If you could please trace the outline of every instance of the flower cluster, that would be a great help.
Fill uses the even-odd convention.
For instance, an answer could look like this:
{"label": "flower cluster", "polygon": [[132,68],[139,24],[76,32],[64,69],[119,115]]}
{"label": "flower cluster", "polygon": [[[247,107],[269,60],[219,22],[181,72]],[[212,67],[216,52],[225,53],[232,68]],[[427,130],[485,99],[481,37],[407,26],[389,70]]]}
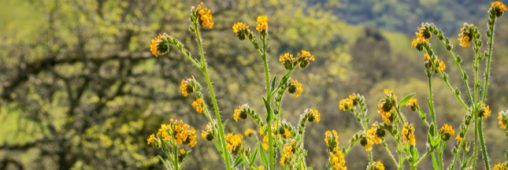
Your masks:
{"label": "flower cluster", "polygon": [[283,64],[286,69],[292,69],[296,66],[300,66],[301,68],[305,68],[309,63],[315,61],[315,56],[308,51],[304,50],[302,50],[298,53],[297,54],[295,58],[294,55],[288,52],[284,53],[283,54],[279,56],[279,62]]}
{"label": "flower cluster", "polygon": [[228,133],[225,138],[226,139],[227,147],[228,150],[235,154],[238,154],[241,149],[242,145],[243,136],[240,134],[238,134]]}
{"label": "flower cluster", "polygon": [[371,163],[367,169],[370,170],[384,170],[385,168],[384,164],[380,161],[376,161],[376,162]]}
{"label": "flower cluster", "polygon": [[422,45],[427,44],[432,35],[430,31],[429,24],[427,23],[422,23],[418,28],[416,34],[415,32],[415,37],[412,41],[411,45],[419,50],[421,50],[423,49]]}
{"label": "flower cluster", "polygon": [[378,115],[379,113],[381,117],[384,123],[390,123],[394,120],[395,116],[396,105],[397,97],[394,93],[393,90],[387,89],[384,90],[385,98],[379,101],[378,104]]}
{"label": "flower cluster", "polygon": [[455,135],[455,132],[452,126],[448,124],[445,123],[441,128],[440,130],[441,138],[441,139],[445,141],[449,140],[450,137]]}
{"label": "flower cluster", "polygon": [[334,151],[335,149],[339,147],[339,136],[335,130],[328,130],[325,132],[325,136],[324,141],[327,147],[330,152]]}
{"label": "flower cluster", "polygon": [[150,48],[152,55],[154,55],[156,57],[163,55],[169,52],[170,47],[168,41],[167,43],[167,38],[169,38],[169,35],[165,33],[162,33],[158,35],[153,39],[152,38]]}
{"label": "flower cluster", "polygon": [[498,163],[494,165],[492,169],[493,170],[508,170],[508,163]]}
{"label": "flower cluster", "polygon": [[199,23],[203,28],[212,29],[214,22],[212,14],[210,9],[201,2],[197,8],[196,9],[197,14],[199,18]]}
{"label": "flower cluster", "polygon": [[234,118],[235,122],[237,122],[241,119],[245,119],[247,118],[247,114],[249,107],[247,104],[242,104],[244,105],[241,105],[234,109],[233,116],[233,120]]}
{"label": "flower cluster", "polygon": [[267,16],[258,16],[257,19],[257,25],[256,30],[261,33],[263,34],[267,34],[266,33],[268,29],[268,20]]}
{"label": "flower cluster", "polygon": [[500,128],[505,129],[508,127],[508,111],[502,111],[498,113],[498,121]]}
{"label": "flower cluster", "polygon": [[403,128],[402,133],[402,140],[403,142],[407,142],[411,145],[413,146],[417,143],[416,142],[414,134],[415,129],[414,128],[412,124],[406,123]]}
{"label": "flower cluster", "polygon": [[329,164],[331,169],[336,170],[347,170],[346,162],[344,154],[337,148],[334,151],[330,152]]}
{"label": "flower cluster", "polygon": [[499,1],[494,1],[496,2],[492,2],[491,5],[490,10],[489,8],[489,13],[493,16],[499,17],[503,15],[503,13],[507,11],[508,9],[507,7],[503,2]]}
{"label": "flower cluster", "polygon": [[292,158],[295,153],[297,149],[296,143],[295,140],[291,140],[291,141],[285,144],[284,145],[283,151],[284,151],[281,156],[280,160],[280,164],[282,167],[286,166],[286,164],[290,163]]}
{"label": "flower cluster", "polygon": [[354,106],[356,106],[359,100],[358,95],[354,94],[351,95],[347,98],[341,99],[339,102],[338,106],[339,110],[346,111],[348,111],[354,109]]}
{"label": "flower cluster", "polygon": [[412,98],[408,101],[407,106],[410,107],[411,110],[414,111],[418,110],[419,107],[418,102],[416,98]]}
{"label": "flower cluster", "polygon": [[182,79],[180,82],[180,89],[182,96],[186,97],[187,96],[190,94],[191,94],[200,90],[200,86],[198,82],[193,78],[189,78],[187,79]]}
{"label": "flower cluster", "polygon": [[297,97],[300,96],[303,91],[303,89],[302,84],[298,81],[294,79],[292,79],[289,84],[288,87],[288,91],[291,95],[292,94]]}
{"label": "flower cluster", "polygon": [[154,146],[159,147],[161,146],[161,142],[167,142],[177,144],[177,145],[182,144],[186,145],[190,147],[194,147],[196,145],[197,141],[196,130],[189,125],[180,120],[171,119],[169,123],[167,124],[161,124],[161,125],[156,135],[152,134],[151,134],[147,140],[148,144],[154,144]]}
{"label": "flower cluster", "polygon": [[474,37],[473,38],[475,32],[475,28],[473,25],[466,23],[465,22],[459,33],[458,38],[461,47],[467,47],[471,46],[471,43]]}
{"label": "flower cluster", "polygon": [[310,122],[319,122],[320,120],[320,114],[318,110],[313,108],[309,109],[307,109],[304,111],[307,118],[309,119],[306,119]]}
{"label": "flower cluster", "polygon": [[201,137],[206,140],[209,141],[213,140],[214,138],[214,133],[213,128],[211,123],[207,123],[204,128],[201,132]]}
{"label": "flower cluster", "polygon": [[202,113],[204,109],[204,102],[203,98],[198,98],[192,102],[192,107],[197,111],[195,112]]}
{"label": "flower cluster", "polygon": [[485,119],[489,117],[490,117],[491,113],[491,111],[490,106],[485,104],[486,103],[481,103],[480,106],[479,113],[478,111],[479,116]]}
{"label": "flower cluster", "polygon": [[240,40],[244,40],[246,37],[251,36],[252,33],[251,32],[248,25],[242,22],[236,22],[232,27],[232,29],[233,31]]}
{"label": "flower cluster", "polygon": [[371,127],[367,132],[367,135],[366,135],[368,139],[369,140],[376,144],[381,144],[382,141],[384,136],[385,136],[385,132],[383,128],[380,127],[378,123],[374,123]]}

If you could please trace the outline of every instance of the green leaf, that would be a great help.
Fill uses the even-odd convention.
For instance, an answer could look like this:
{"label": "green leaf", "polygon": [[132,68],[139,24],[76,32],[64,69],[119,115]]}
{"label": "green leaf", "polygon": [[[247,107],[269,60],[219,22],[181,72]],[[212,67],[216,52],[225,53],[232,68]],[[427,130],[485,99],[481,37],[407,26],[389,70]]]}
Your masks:
{"label": "green leaf", "polygon": [[415,94],[410,94],[406,96],[401,99],[398,105],[399,106],[403,106],[407,104],[411,98],[414,98]]}
{"label": "green leaf", "polygon": [[272,94],[275,89],[275,86],[277,78],[277,76],[274,76],[273,80],[272,78],[271,88],[271,92]]}
{"label": "green leaf", "polygon": [[260,148],[255,148],[255,149],[249,156],[249,164],[252,166],[254,163],[255,159],[257,155],[257,153],[259,149]]}
{"label": "green leaf", "polygon": [[261,162],[265,167],[269,167],[269,166],[266,154],[264,151],[262,144],[263,143],[259,143],[258,148],[260,154]]}
{"label": "green leaf", "polygon": [[264,97],[263,100],[268,114],[267,115],[267,122],[271,122],[272,118],[272,112],[270,104]]}
{"label": "green leaf", "polygon": [[236,167],[242,163],[243,163],[243,157],[240,156],[236,157],[236,158],[234,162],[234,167]]}

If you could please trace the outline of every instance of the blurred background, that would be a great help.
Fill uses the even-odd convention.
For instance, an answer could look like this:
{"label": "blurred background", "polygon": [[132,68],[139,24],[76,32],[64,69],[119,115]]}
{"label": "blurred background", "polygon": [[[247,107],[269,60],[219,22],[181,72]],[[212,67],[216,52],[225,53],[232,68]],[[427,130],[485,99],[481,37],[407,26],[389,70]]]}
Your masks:
{"label": "blurred background", "polygon": [[[196,42],[188,31],[190,7],[199,1],[164,0],[0,0],[0,129],[0,169],[161,169],[156,150],[146,144],[146,137],[171,118],[181,119],[201,130],[206,122],[205,117],[195,112],[191,106],[192,99],[179,95],[179,81],[190,76],[202,77],[175,49],[167,57],[153,58],[149,52],[149,41],[160,32],[165,32],[179,39],[196,55]],[[275,74],[283,74],[283,66],[277,62],[278,55],[284,52],[296,52],[302,49],[310,50],[318,59],[307,68],[296,72],[293,78],[303,83],[304,91],[300,97],[285,96],[283,117],[293,124],[306,107],[317,107],[321,112],[321,123],[308,125],[305,146],[308,151],[307,163],[315,169],[325,169],[328,157],[323,140],[325,130],[334,129],[340,133],[342,146],[346,146],[353,133],[360,129],[352,114],[339,111],[336,104],[339,100],[355,92],[366,96],[369,107],[369,116],[380,122],[375,105],[382,96],[383,88],[393,88],[400,97],[415,93],[422,106],[428,97],[422,57],[409,45],[417,26],[424,21],[433,22],[445,32],[455,44],[458,31],[465,21],[479,26],[485,38],[486,18],[490,1],[466,0],[243,0],[204,1],[212,9],[215,22],[214,29],[203,31],[208,60],[223,116],[227,121],[227,132],[243,132],[247,127],[256,128],[252,121],[236,123],[232,119],[233,108],[247,102],[260,113],[264,113],[261,99],[264,89],[261,59],[247,41],[238,41],[231,29],[234,22],[243,21],[253,26],[258,15],[267,15],[269,19],[270,39],[270,66]],[[507,100],[508,88],[508,56],[508,20],[501,16],[496,31],[492,84],[488,99],[494,114],[485,122],[486,140],[493,163],[502,161],[507,139],[497,125],[497,112],[508,108]],[[457,129],[465,113],[442,82],[436,79],[435,90],[438,124],[450,123]],[[190,158],[186,159],[185,169],[223,169],[222,161],[211,143],[200,140]],[[416,127],[417,145],[421,152],[425,149],[426,131],[416,113],[405,109],[404,113]],[[367,155],[359,145],[346,158],[349,169],[363,169],[367,162]],[[456,68],[449,57],[438,48],[453,82],[462,90]],[[374,147],[374,156],[385,163],[387,169],[395,169],[382,147]],[[464,60],[464,67],[471,71],[472,50],[455,48]],[[422,169],[431,169],[430,161],[423,164]],[[447,151],[445,163],[450,161],[451,153]]]}

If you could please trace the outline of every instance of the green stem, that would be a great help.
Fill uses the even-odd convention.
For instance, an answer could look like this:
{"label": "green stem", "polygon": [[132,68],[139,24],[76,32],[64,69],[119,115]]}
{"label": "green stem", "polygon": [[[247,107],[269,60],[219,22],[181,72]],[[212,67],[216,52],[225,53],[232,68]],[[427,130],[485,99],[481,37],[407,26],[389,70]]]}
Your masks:
{"label": "green stem", "polygon": [[482,148],[482,154],[484,162],[485,169],[490,169],[489,159],[486,146],[485,144],[482,125],[482,120],[480,120],[479,123],[478,131],[479,133],[480,144]]}
{"label": "green stem", "polygon": [[178,156],[178,146],[175,144],[173,144],[173,151],[174,161],[173,159],[174,163],[173,162],[175,169],[175,170],[179,170],[180,168],[179,169]]}
{"label": "green stem", "polygon": [[385,149],[395,165],[398,166],[397,162],[398,162],[395,158],[392,152],[388,147],[386,141],[383,141],[383,145]]}
{"label": "green stem", "polygon": [[472,168],[476,168],[477,157],[478,143],[478,116],[477,109],[478,111],[476,104],[473,109],[473,113],[475,125],[475,134],[474,139],[475,137],[474,143],[473,156],[472,154],[473,160]]}
{"label": "green stem", "polygon": [[218,129],[218,139],[222,146],[222,153],[224,156],[226,169],[231,169],[231,164],[230,162],[231,160],[229,152],[227,150],[226,143],[224,137],[224,128],[222,122],[220,113],[214,90],[207,68],[207,63],[204,54],[204,49],[203,51],[201,36],[199,28],[198,23],[194,23],[195,25],[195,35],[198,43],[200,56],[201,56],[201,69],[206,81],[207,86],[209,90],[210,95],[212,102],[213,107],[217,121]]}
{"label": "green stem", "polygon": [[491,65],[491,60],[493,52],[493,48],[494,36],[496,17],[492,18],[492,24],[489,24],[489,30],[490,34],[488,44],[488,52],[486,64],[486,70],[484,74],[485,74],[485,80],[483,88],[483,100],[481,101],[486,101],[487,97],[487,94],[488,90]]}
{"label": "green stem", "polygon": [[[268,63],[266,55],[267,49],[266,35],[262,34],[261,33],[262,49],[262,57],[264,69],[265,78],[265,82],[266,98],[267,102],[266,104],[270,105],[271,103],[271,94],[270,77]],[[266,107],[267,109],[267,117],[268,131],[269,157],[269,168],[270,170],[275,169],[275,152],[273,147],[274,141],[273,142],[272,127],[272,123],[273,117],[272,112],[273,111],[268,109],[272,107]]]}

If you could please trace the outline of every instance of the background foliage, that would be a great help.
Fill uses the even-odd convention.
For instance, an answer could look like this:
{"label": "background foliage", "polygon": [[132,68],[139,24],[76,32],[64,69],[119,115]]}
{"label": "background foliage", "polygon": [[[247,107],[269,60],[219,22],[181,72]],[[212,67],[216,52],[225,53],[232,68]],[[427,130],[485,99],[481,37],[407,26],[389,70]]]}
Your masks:
{"label": "background foliage", "polygon": [[[189,25],[188,14],[192,5],[196,5],[198,1],[154,0],[143,1],[129,0],[3,0],[0,9],[0,120],[0,169],[82,169],[146,169],[161,168],[154,149],[145,144],[147,135],[172,116],[182,119],[198,129],[207,121],[192,110],[190,99],[182,98],[178,92],[179,80],[196,74],[175,50],[169,57],[155,59],[149,55],[149,42],[158,32],[167,32],[181,40],[192,51],[196,51],[194,39],[187,30]],[[263,1],[259,0],[241,1],[226,0],[206,2],[212,9],[215,20],[214,30],[204,31],[204,43],[223,115],[228,120],[228,131],[241,132],[253,124],[237,124],[231,121],[234,107],[247,102],[258,111],[263,110],[260,98],[263,92],[262,62],[246,41],[239,42],[230,29],[234,22],[240,20],[254,25],[256,15],[268,15],[272,40],[270,46],[271,65],[278,73],[284,70],[276,61],[276,57],[283,52],[307,49],[317,56],[317,60],[304,72],[298,72],[294,77],[304,84],[304,95],[298,98],[290,96],[286,100],[287,113],[281,113],[293,123],[310,101],[322,112],[322,122],[309,126],[305,144],[309,151],[308,164],[316,169],[324,169],[326,165],[326,150],[322,140],[326,129],[338,129],[343,145],[359,126],[353,123],[354,117],[337,109],[338,100],[354,92],[366,95],[372,119],[379,119],[375,111],[376,101],[381,97],[383,88],[393,88],[400,97],[413,92],[423,102],[426,92],[422,58],[410,46],[410,38],[420,22],[429,21],[444,29],[447,35],[453,37],[463,22],[474,23],[483,29],[486,24],[485,18],[488,2],[470,0],[464,1],[414,0],[273,0]],[[503,55],[508,53],[508,22],[502,17],[498,24],[493,70],[493,80],[489,103],[495,113],[507,108],[508,59]],[[463,114],[443,84],[437,84],[436,93],[439,124],[447,122],[457,127]],[[216,169],[223,166],[218,155],[209,142],[200,141],[192,156],[184,165],[190,169]],[[486,138],[493,162],[499,162],[505,149],[504,136],[497,126],[495,118],[491,117],[486,123]],[[362,148],[358,147],[346,158],[350,169],[364,168],[367,158]],[[425,132],[417,130],[424,125],[415,123],[417,143],[423,144]],[[465,62],[470,63],[473,58],[470,51],[459,51]],[[406,111],[409,121],[419,122],[417,115]],[[389,161],[384,161],[388,169],[393,169]],[[459,78],[454,69],[449,74]],[[447,57],[441,57],[450,64]]]}

